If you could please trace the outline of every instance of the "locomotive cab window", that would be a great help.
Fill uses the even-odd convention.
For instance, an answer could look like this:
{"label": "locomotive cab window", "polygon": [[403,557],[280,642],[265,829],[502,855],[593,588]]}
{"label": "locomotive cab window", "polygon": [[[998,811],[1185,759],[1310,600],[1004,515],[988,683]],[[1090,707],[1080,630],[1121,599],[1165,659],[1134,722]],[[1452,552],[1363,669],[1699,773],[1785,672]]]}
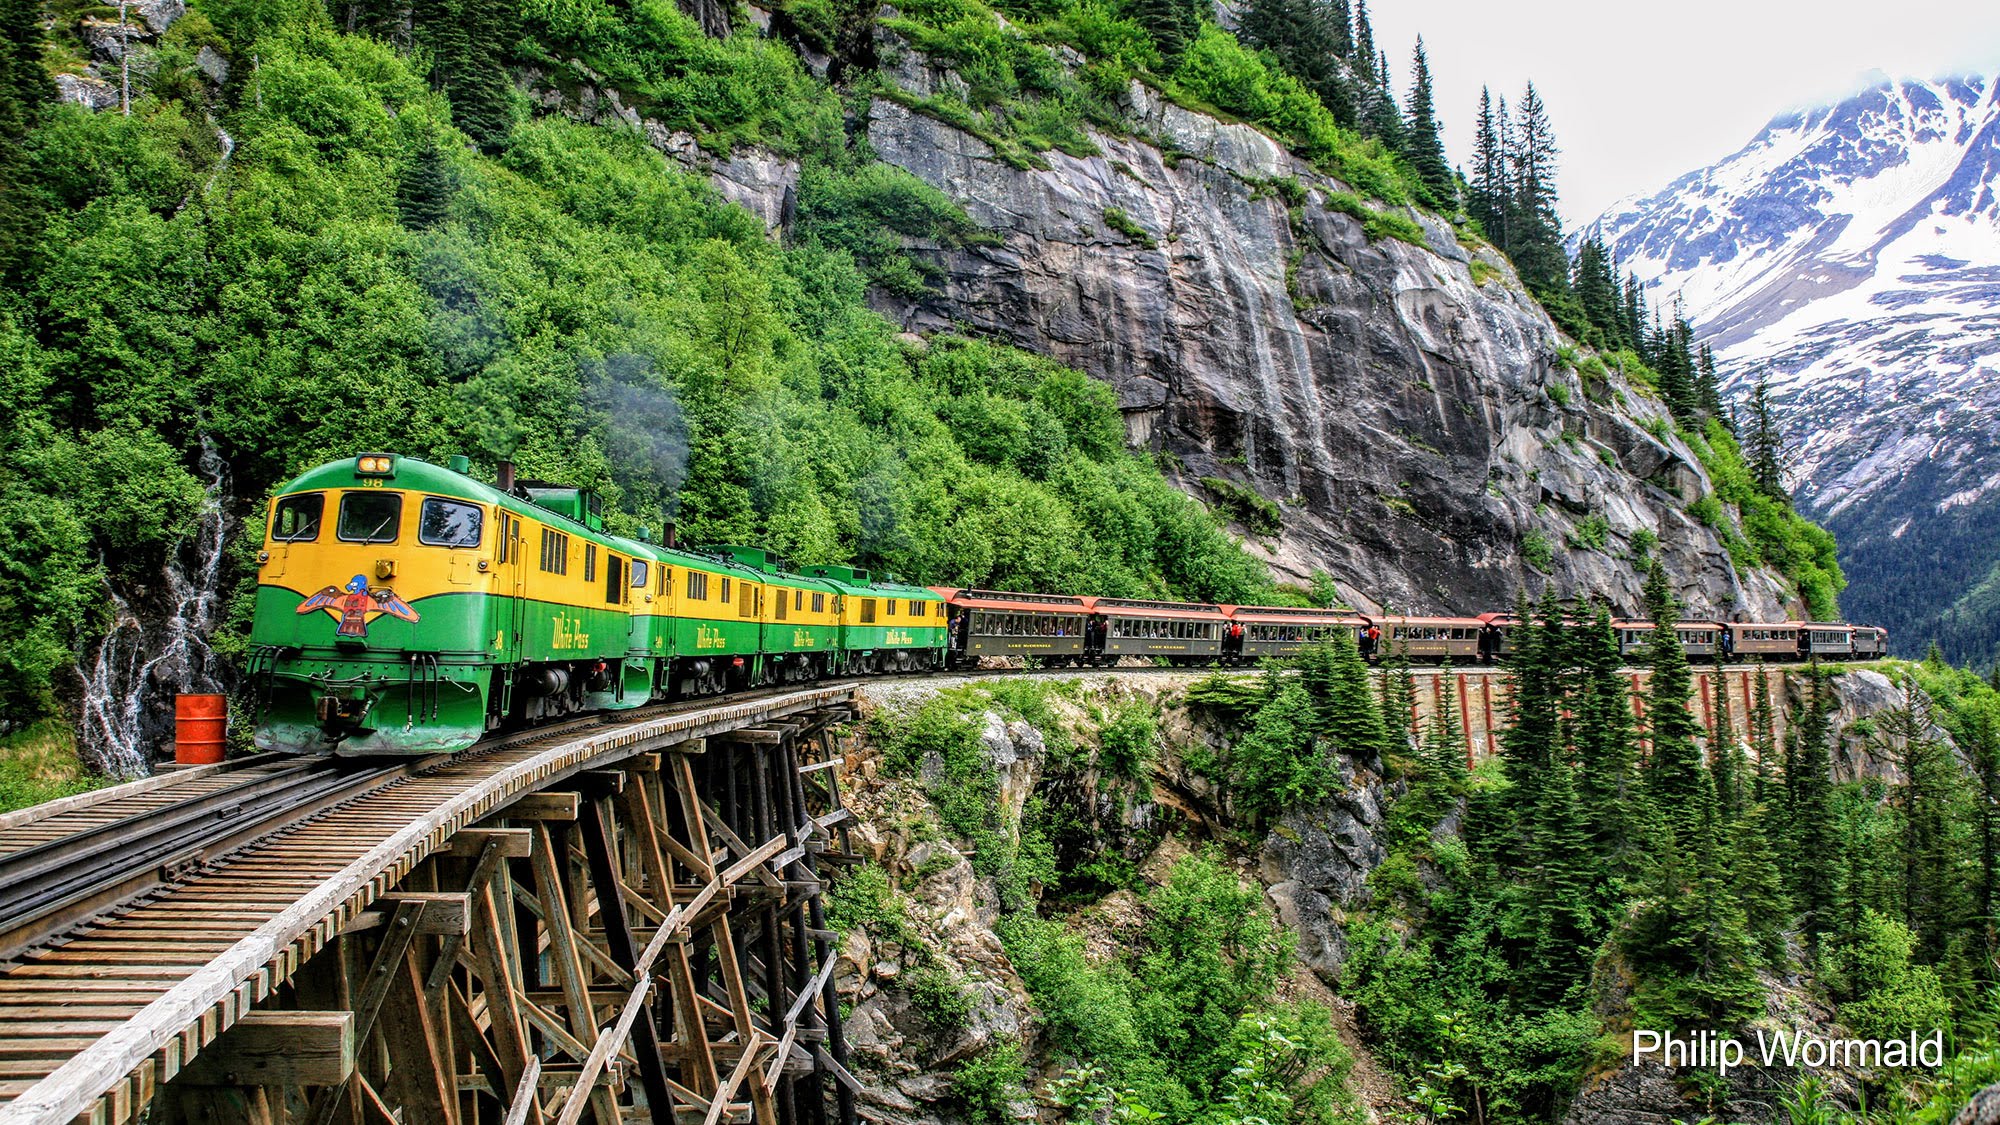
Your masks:
{"label": "locomotive cab window", "polygon": [[633,559],[631,563],[630,578],[630,585],[632,589],[643,590],[648,586],[650,578],[648,561],[641,559]]}
{"label": "locomotive cab window", "polygon": [[437,497],[427,497],[420,506],[419,541],[422,545],[452,547],[478,547],[483,530],[484,511],[478,505]]}
{"label": "locomotive cab window", "polygon": [[402,497],[398,494],[379,492],[348,492],[342,496],[337,525],[337,537],[342,541],[367,543],[394,543],[398,537]]}
{"label": "locomotive cab window", "polygon": [[627,586],[624,573],[624,560],[618,555],[607,552],[605,597],[607,604],[622,604],[625,600]]}
{"label": "locomotive cab window", "polygon": [[319,533],[325,501],[324,493],[310,493],[283,497],[277,501],[271,526],[271,539],[281,542],[307,542],[315,540]]}

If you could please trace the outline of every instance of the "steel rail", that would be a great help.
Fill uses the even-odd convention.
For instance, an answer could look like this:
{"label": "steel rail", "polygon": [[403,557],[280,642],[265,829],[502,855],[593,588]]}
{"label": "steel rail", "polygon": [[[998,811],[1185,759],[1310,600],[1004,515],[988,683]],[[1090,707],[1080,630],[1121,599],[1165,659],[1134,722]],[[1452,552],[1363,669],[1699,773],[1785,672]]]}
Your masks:
{"label": "steel rail", "polygon": [[[0,1125],[59,1125],[83,1116],[107,1120],[130,1118],[158,1084],[170,1079],[197,1051],[275,989],[340,929],[455,833],[522,796],[655,748],[852,700],[851,685],[796,688],[615,713],[492,740],[459,754],[412,760],[380,772],[370,789],[310,807],[298,819],[312,820],[339,805],[363,809],[376,793],[424,782],[439,790],[435,805],[379,840],[347,840],[360,854],[331,875],[317,879],[285,909],[167,987],[148,1003],[0,1107]],[[259,849],[243,846],[237,863],[254,863]],[[299,823],[282,838],[296,841],[313,826]],[[269,839],[275,830],[266,822],[258,838]]]}

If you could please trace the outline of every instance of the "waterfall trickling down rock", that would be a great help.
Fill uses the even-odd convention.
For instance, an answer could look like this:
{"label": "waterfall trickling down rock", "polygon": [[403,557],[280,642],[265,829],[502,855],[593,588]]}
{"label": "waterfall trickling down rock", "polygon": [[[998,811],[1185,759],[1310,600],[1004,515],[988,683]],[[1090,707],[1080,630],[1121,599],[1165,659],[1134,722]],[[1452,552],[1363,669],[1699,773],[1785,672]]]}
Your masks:
{"label": "waterfall trickling down rock", "polygon": [[137,777],[150,772],[153,749],[172,736],[174,695],[223,691],[222,669],[208,643],[219,602],[219,582],[228,528],[228,486],[226,466],[210,440],[204,436],[197,465],[206,486],[194,533],[170,550],[160,572],[161,588],[143,593],[121,592],[109,578],[105,586],[115,614],[111,629],[76,667],[83,684],[80,751],[88,766],[115,777]]}

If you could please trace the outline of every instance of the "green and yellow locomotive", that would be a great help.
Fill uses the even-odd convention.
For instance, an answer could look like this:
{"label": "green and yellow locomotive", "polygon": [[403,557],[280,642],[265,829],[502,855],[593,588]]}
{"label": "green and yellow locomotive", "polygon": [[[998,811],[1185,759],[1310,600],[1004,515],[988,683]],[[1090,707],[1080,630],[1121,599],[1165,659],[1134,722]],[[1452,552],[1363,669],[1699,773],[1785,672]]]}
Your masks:
{"label": "green and yellow locomotive", "polygon": [[462,749],[500,726],[760,685],[811,681],[825,674],[939,666],[947,644],[939,595],[923,588],[873,583],[865,571],[821,566],[813,576],[788,573],[756,547],[692,550],[607,534],[596,496],[584,490],[531,481],[479,482],[461,457],[446,468],[391,454],[370,454],[314,468],[284,487],[273,501],[259,571],[250,673],[259,711],[255,739],[261,749],[353,755],[424,754]]}

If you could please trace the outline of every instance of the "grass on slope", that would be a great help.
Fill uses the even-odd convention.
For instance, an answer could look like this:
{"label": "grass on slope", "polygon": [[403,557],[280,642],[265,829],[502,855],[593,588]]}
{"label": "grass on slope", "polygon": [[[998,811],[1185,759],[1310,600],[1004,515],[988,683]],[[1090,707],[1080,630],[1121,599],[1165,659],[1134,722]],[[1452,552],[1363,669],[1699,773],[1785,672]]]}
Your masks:
{"label": "grass on slope", "polygon": [[73,733],[66,724],[51,720],[41,722],[19,731],[0,737],[0,814],[97,788],[109,782],[88,774],[82,768],[76,755]]}

